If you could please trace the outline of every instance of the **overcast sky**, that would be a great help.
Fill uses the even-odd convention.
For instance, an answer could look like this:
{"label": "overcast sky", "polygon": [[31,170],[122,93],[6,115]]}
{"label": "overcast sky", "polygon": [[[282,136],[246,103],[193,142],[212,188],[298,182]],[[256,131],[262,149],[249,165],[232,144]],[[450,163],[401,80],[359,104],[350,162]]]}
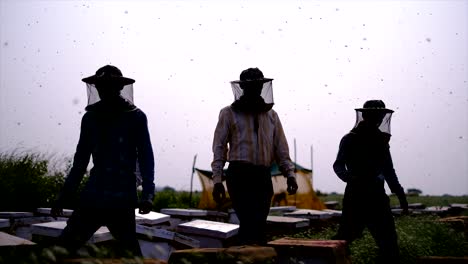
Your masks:
{"label": "overcast sky", "polygon": [[[314,150],[314,188],[326,192],[343,192],[345,186],[333,172],[332,167],[341,137],[353,127],[355,120],[354,108],[360,107],[367,99],[381,99],[393,110],[391,150],[396,171],[404,188],[418,188],[427,194],[468,194],[468,1],[127,1],[13,1],[1,0],[0,9],[0,151],[35,151],[60,159],[72,157],[79,135],[80,121],[87,103],[86,86],[80,79],[93,74],[101,66],[111,64],[120,68],[125,76],[136,79],[134,87],[135,104],[147,114],[156,162],[155,185],[189,190],[193,156],[198,153],[196,167],[210,170],[212,137],[220,109],[234,101],[229,81],[237,80],[241,71],[249,67],[259,67],[266,77],[272,78],[276,110],[283,124],[294,160],[294,138],[297,142],[297,162],[307,168],[311,167],[311,145]],[[199,179],[195,178],[194,187],[200,189]]]}

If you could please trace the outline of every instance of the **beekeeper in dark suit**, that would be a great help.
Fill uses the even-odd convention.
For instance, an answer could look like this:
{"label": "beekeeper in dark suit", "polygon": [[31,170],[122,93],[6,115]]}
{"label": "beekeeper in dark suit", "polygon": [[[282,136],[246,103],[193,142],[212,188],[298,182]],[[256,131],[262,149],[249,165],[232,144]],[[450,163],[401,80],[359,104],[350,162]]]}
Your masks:
{"label": "beekeeper in dark suit", "polygon": [[[154,181],[154,157],[145,113],[133,104],[133,86],[134,80],[123,76],[120,70],[116,66],[107,65],[97,70],[96,74],[82,80],[87,84],[88,94],[88,105],[81,123],[81,131],[72,166],[64,185],[52,210],[54,216],[61,216],[64,203],[76,192],[85,173],[91,157],[94,165],[91,170],[89,178],[80,194],[79,204],[68,221],[66,227],[60,237],[60,244],[74,252],[80,247],[102,226],[107,226],[113,237],[119,241],[123,250],[135,255],[142,255],[135,234],[135,208],[139,208],[141,214],[150,213],[155,188]],[[142,179],[142,198],[138,201],[136,185],[137,180],[135,175],[137,160]]]}
{"label": "beekeeper in dark suit", "polygon": [[372,100],[365,102],[363,108],[355,109],[357,114],[357,120],[353,129],[343,137],[340,143],[336,160],[332,166],[338,177],[346,183],[340,227],[335,238],[345,240],[350,243],[361,235],[366,226],[374,238],[380,250],[380,259],[378,263],[399,263],[399,251],[397,241],[397,235],[388,197],[385,192],[384,181],[388,184],[391,191],[398,196],[403,213],[408,213],[408,205],[404,191],[400,184],[394,169],[389,147],[390,133],[390,123],[393,110],[387,109],[383,101],[379,100]]}

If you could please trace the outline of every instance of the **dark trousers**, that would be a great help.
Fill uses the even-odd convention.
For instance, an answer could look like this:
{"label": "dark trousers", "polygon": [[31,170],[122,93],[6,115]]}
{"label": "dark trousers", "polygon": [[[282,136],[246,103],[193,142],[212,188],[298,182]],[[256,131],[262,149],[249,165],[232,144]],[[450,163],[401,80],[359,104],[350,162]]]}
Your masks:
{"label": "dark trousers", "polygon": [[119,243],[118,253],[124,256],[130,254],[134,256],[140,256],[142,255],[136,236],[135,209],[131,208],[117,209],[106,209],[80,208],[75,210],[70,218],[67,222],[67,226],[63,231],[59,239],[59,244],[68,249],[70,253],[75,254],[78,249],[86,243],[101,226],[107,226],[107,227],[112,235]]}
{"label": "dark trousers", "polygon": [[348,189],[343,200],[343,208],[342,215],[338,232],[334,239],[346,240],[349,243],[362,236],[363,231],[367,227],[374,239],[379,249],[379,258],[378,263],[399,263],[399,250],[397,240],[397,235],[394,220],[389,203],[389,199],[384,193],[374,194],[351,193]]}
{"label": "dark trousers", "polygon": [[271,201],[273,194],[273,188],[271,179],[270,168],[262,166],[257,166],[250,164],[231,162],[228,167],[226,180],[228,192],[234,209],[240,222],[239,233],[239,242],[244,245],[249,244],[255,244],[262,245],[266,244],[266,222],[270,207]]}

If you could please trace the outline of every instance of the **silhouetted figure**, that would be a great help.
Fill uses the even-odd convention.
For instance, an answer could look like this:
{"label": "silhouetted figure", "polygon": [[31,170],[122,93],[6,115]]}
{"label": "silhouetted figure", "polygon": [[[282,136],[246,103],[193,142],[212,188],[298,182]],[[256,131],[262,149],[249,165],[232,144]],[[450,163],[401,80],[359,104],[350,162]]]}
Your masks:
{"label": "silhouetted figure", "polygon": [[[135,231],[135,208],[140,207],[140,213],[145,214],[150,212],[154,195],[154,158],[145,114],[133,104],[132,84],[135,80],[123,77],[120,70],[113,66],[108,65],[99,69],[95,75],[83,79],[88,89],[88,106],[82,119],[80,136],[73,162],[73,165],[52,211],[52,215],[56,217],[62,214],[63,205],[76,191],[86,171],[91,155],[94,165],[90,172],[90,176],[81,193],[79,202],[60,237],[60,244],[67,248],[73,253],[78,249],[102,226],[107,226],[113,237],[119,241],[123,251],[128,251],[134,255],[141,255]],[[142,196],[139,203],[136,186],[137,180],[135,175],[137,160],[142,179]]]}
{"label": "silhouetted figure", "polygon": [[214,186],[213,195],[215,202],[220,203],[225,197],[225,191],[222,181],[224,163],[229,162],[226,178],[227,187],[232,203],[240,222],[239,235],[240,244],[266,244],[266,221],[269,211],[273,190],[270,169],[272,163],[276,161],[281,171],[287,178],[287,189],[290,194],[294,194],[298,188],[295,177],[294,166],[290,158],[288,144],[278,115],[273,109],[272,79],[266,79],[258,68],[250,68],[240,73],[240,80],[231,82],[235,98],[234,102],[220,111],[218,123],[214,134],[213,147],[214,156],[212,166]]}
{"label": "silhouetted figure", "polygon": [[365,226],[369,229],[379,248],[381,260],[377,263],[399,263],[399,251],[397,241],[397,235],[388,197],[385,192],[384,181],[388,184],[392,192],[398,196],[403,213],[408,213],[408,205],[404,191],[397,178],[393,165],[389,148],[390,132],[390,125],[392,110],[386,108],[382,100],[371,100],[364,103],[364,108],[356,109],[357,120],[354,128],[342,138],[336,160],[333,165],[334,170],[338,177],[347,183],[343,201],[343,210],[339,229],[335,239],[341,239],[350,242],[361,236]]}

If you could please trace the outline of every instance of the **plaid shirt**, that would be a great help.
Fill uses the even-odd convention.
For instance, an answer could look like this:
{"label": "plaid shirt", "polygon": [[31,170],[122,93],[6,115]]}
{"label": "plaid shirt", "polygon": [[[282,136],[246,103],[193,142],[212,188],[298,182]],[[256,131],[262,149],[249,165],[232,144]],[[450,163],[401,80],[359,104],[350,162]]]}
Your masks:
{"label": "plaid shirt", "polygon": [[[234,111],[231,106],[227,106],[220,111],[218,123],[214,134],[213,147],[213,152],[214,156],[212,164],[213,178],[214,183],[222,182],[223,169],[226,161],[238,161],[270,167],[274,161],[276,161],[282,173],[287,177],[295,177],[294,170],[294,166],[290,158],[288,144],[279,118],[276,112],[272,110],[255,115]],[[255,129],[256,120],[259,128]]]}

